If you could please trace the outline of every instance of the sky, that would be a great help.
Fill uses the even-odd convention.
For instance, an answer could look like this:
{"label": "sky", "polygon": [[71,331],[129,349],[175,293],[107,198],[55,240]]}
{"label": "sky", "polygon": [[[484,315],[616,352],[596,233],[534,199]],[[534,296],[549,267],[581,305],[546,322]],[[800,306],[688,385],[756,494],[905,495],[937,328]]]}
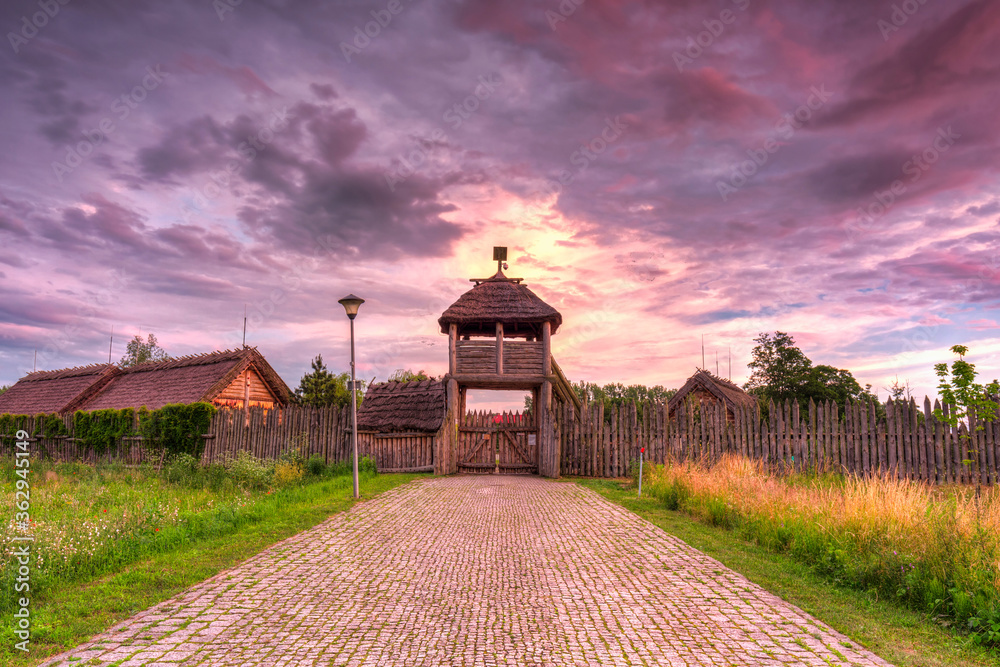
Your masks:
{"label": "sky", "polygon": [[478,279],[493,274],[492,246],[508,246],[508,271],[562,313],[564,324],[553,338],[553,354],[570,379],[679,387],[700,363],[704,335],[708,369],[744,383],[756,335],[786,331],[814,363],[846,368],[881,394],[896,377],[918,395],[936,394],[933,364],[951,360],[950,346],[965,343],[984,381],[1000,375],[1000,181],[996,157],[1000,142],[1000,3],[986,1],[750,0],[631,2],[620,0],[373,0],[359,1],[217,0],[164,1],[10,0],[0,4],[0,286],[0,384],[11,384],[27,372],[104,362],[122,357],[129,337],[152,333],[173,356],[240,347],[247,309],[247,343],[257,347],[293,389],[318,353],[334,372],[349,367],[349,327],[338,299],[351,292],[366,299],[356,322],[359,377],[384,379],[396,369],[447,372],[447,340],[436,324],[440,314]]}

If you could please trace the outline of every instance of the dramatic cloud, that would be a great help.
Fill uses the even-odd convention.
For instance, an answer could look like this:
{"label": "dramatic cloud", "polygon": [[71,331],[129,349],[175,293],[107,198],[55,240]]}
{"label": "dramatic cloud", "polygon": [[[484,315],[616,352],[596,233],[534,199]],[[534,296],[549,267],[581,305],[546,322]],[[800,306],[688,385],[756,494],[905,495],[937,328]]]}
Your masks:
{"label": "dramatic cloud", "polygon": [[435,319],[475,278],[491,274],[490,246],[509,245],[510,270],[563,312],[565,324],[553,345],[570,378],[679,385],[701,361],[700,340],[732,362],[734,379],[743,380],[754,337],[763,331],[789,331],[815,361],[848,368],[879,389],[898,376],[924,392],[933,392],[932,363],[947,360],[949,345],[967,342],[985,376],[1000,375],[1000,188],[997,174],[1000,6],[986,0],[920,4],[908,14],[891,3],[771,0],[527,2],[402,2],[395,14],[366,3],[173,3],[73,0],[42,26],[24,26],[38,6],[21,0],[0,6],[0,24],[8,41],[0,56],[0,149],[0,282],[0,383],[11,383],[38,361],[49,369],[104,360],[112,325],[117,340],[152,330],[175,355],[241,344],[245,311],[249,336],[293,386],[318,352],[335,368],[343,366],[346,328],[336,299],[348,292],[363,294],[361,370],[369,378],[407,367],[441,373],[448,358]]}

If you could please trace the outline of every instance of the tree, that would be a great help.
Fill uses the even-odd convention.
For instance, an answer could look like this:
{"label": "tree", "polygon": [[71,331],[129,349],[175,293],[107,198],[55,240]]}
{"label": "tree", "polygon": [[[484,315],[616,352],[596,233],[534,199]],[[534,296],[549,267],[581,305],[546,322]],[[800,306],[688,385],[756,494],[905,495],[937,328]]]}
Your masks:
{"label": "tree", "polygon": [[120,368],[125,368],[149,361],[165,361],[171,358],[167,352],[158,346],[157,340],[154,334],[150,333],[144,343],[140,335],[136,335],[131,339],[127,345],[127,352],[121,359],[118,364]]}
{"label": "tree", "polygon": [[[666,389],[661,384],[650,387],[638,384],[626,385],[619,383],[611,383],[601,386],[595,383],[581,381],[572,385],[573,389],[581,400],[592,403],[602,403],[605,408],[605,418],[610,421],[612,406],[621,406],[627,403],[634,402],[637,407],[637,414],[641,420],[645,403],[649,402],[660,403],[666,402],[676,393],[678,389]],[[530,407],[530,397],[525,398],[526,409]]]}
{"label": "tree", "polygon": [[744,388],[750,393],[756,396],[766,405],[771,399],[778,403],[787,400],[797,400],[802,409],[807,409],[810,399],[816,402],[833,401],[842,406],[847,400],[873,400],[878,404],[877,397],[871,391],[871,385],[861,386],[848,370],[825,365],[812,366],[812,362],[794,343],[794,339],[784,331],[772,334],[762,333],[754,340],[759,344],[752,350],[753,360],[747,365],[753,371]]}
{"label": "tree", "polygon": [[794,339],[785,332],[775,332],[773,336],[762,332],[754,341],[758,343],[752,351],[752,359],[748,366],[753,372],[744,387],[748,392],[757,396],[765,401],[772,400],[778,402],[787,399],[798,399],[802,392],[802,388],[806,381],[811,362],[794,343]]}
{"label": "tree", "polygon": [[[297,401],[301,404],[316,407],[323,407],[331,405],[341,407],[349,404],[351,399],[349,387],[350,379],[350,374],[345,372],[335,375],[329,372],[324,363],[320,354],[311,363],[312,371],[303,376],[298,387],[294,391]],[[358,405],[360,405],[364,393],[359,390],[358,395]],[[364,385],[363,381],[359,381],[359,385]]]}
{"label": "tree", "polygon": [[434,379],[422,370],[415,373],[408,369],[398,369],[389,376],[388,381],[391,382],[397,382],[420,381]]}
{"label": "tree", "polygon": [[7,391],[10,387],[9,385],[2,385],[4,386],[0,386],[0,394],[2,394]]}

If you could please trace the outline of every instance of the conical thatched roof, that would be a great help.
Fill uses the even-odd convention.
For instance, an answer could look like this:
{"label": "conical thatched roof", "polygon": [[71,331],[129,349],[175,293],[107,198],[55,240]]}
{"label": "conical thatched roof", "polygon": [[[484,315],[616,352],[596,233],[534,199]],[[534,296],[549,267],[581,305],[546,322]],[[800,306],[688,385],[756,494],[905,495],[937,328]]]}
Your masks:
{"label": "conical thatched roof", "polygon": [[562,322],[562,316],[556,309],[546,303],[517,279],[509,279],[499,270],[493,277],[478,281],[476,286],[464,294],[443,313],[439,320],[442,333],[447,333],[449,324],[455,323],[460,326],[481,324],[485,327],[500,322],[507,324],[540,324],[547,321],[551,323],[551,332],[555,333]]}

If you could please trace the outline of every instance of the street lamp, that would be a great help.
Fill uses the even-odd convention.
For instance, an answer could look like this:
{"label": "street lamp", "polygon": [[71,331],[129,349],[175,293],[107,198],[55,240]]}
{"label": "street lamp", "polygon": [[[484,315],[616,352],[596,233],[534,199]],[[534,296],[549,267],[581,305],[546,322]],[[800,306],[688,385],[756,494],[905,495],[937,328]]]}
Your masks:
{"label": "street lamp", "polygon": [[354,322],[360,306],[365,300],[350,293],[349,295],[339,300],[340,304],[344,306],[347,315],[350,320],[351,344],[351,382],[352,430],[353,472],[353,490],[355,499],[360,499],[359,486],[357,431],[357,397],[355,363],[355,345]]}

